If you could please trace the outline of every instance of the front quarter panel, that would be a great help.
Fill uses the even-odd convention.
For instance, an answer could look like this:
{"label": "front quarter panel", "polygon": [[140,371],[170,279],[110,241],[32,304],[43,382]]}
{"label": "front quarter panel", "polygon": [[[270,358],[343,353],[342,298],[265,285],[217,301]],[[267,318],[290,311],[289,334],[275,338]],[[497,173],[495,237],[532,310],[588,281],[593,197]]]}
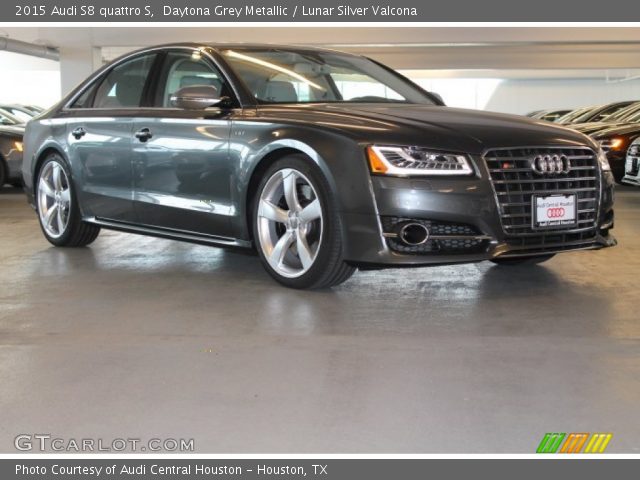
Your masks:
{"label": "front quarter panel", "polygon": [[[250,238],[250,232],[246,220],[250,207],[248,201],[255,192],[248,191],[252,176],[262,161],[282,153],[297,151],[303,153],[321,169],[327,179],[342,216],[360,215],[368,219],[371,228],[378,232],[368,169],[365,161],[363,144],[337,132],[302,124],[286,124],[280,121],[271,121],[265,118],[245,116],[233,120],[230,145],[231,163],[236,165],[236,179],[231,179],[240,213],[237,218],[236,230],[239,238],[246,239]],[[345,222],[345,235],[349,237],[349,230],[354,227],[352,222]]]}

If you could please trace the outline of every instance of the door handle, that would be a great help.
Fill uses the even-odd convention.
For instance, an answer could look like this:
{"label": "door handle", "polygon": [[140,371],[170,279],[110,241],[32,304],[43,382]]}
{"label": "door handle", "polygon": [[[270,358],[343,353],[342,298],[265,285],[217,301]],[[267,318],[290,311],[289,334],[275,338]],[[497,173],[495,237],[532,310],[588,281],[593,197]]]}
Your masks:
{"label": "door handle", "polygon": [[86,129],[82,127],[78,127],[72,131],[72,135],[78,140],[82,137],[87,133]]}
{"label": "door handle", "polygon": [[135,137],[141,141],[141,142],[145,142],[153,137],[153,136],[149,128],[143,128],[135,133]]}

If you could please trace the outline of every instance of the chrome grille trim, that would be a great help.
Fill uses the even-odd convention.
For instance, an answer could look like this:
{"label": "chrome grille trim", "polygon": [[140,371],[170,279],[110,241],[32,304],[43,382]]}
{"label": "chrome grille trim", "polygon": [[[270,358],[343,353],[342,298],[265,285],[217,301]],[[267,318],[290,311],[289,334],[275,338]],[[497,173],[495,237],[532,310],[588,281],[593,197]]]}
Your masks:
{"label": "chrome grille trim", "polygon": [[[601,185],[600,180],[597,156],[593,150],[587,147],[542,146],[544,147],[521,147],[489,149],[482,157],[488,170],[500,216],[501,225],[509,243],[509,238],[540,237],[540,243],[544,244],[544,237],[561,233],[587,233],[591,230],[595,237],[598,218]],[[563,227],[544,229],[534,229],[532,225],[532,195],[551,195],[564,193],[576,193],[578,205],[578,215],[577,224],[571,228]],[[543,177],[533,172],[530,162],[533,156],[542,154],[555,154],[568,156],[572,166],[569,173]]]}

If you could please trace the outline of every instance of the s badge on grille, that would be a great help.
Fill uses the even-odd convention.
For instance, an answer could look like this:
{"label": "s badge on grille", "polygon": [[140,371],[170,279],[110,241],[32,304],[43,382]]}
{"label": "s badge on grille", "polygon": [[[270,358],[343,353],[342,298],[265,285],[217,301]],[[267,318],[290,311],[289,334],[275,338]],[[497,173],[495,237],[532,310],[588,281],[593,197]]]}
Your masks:
{"label": "s badge on grille", "polygon": [[550,176],[563,174],[564,175],[568,174],[571,169],[571,163],[569,159],[566,155],[552,154],[543,154],[532,157],[531,162],[531,167],[534,173],[541,175]]}

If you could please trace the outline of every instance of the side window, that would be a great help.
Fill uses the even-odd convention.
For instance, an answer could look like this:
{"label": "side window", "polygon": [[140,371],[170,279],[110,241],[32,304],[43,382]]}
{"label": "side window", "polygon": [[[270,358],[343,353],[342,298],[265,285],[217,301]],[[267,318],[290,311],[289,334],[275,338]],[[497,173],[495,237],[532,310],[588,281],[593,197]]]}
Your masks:
{"label": "side window", "polygon": [[112,69],[104,78],[97,89],[95,95],[93,102],[93,108],[120,108],[139,107],[141,102],[145,84],[156,55],[155,53],[133,59]]}
{"label": "side window", "polygon": [[179,89],[188,86],[201,85],[214,86],[218,92],[219,96],[230,96],[229,90],[222,75],[206,61],[198,55],[187,52],[170,52],[165,59],[162,77],[165,81],[159,85],[155,103],[157,106],[167,108],[172,107],[170,100],[171,96]]}
{"label": "side window", "polygon": [[85,89],[83,93],[71,104],[71,108],[91,108],[91,101],[93,97],[93,93],[95,90],[95,81],[92,85]]}

